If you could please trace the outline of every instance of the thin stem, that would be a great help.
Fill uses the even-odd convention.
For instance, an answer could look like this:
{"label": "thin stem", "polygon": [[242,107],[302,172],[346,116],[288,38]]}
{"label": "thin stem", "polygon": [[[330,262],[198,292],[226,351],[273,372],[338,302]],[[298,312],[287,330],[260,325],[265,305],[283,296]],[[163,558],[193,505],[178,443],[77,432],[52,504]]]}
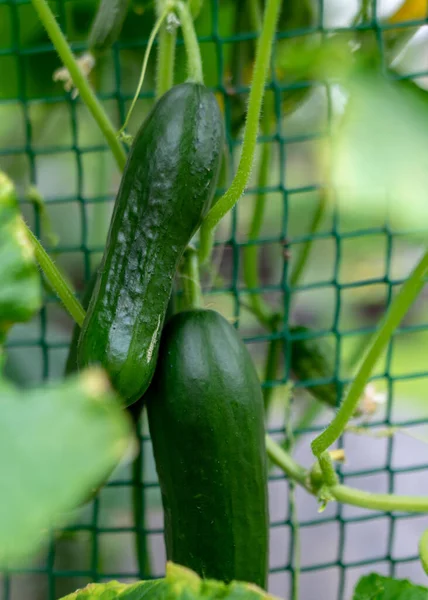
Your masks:
{"label": "thin stem", "polygon": [[[292,576],[292,600],[299,600],[301,559],[301,550],[300,527],[298,516],[295,487],[296,489],[295,481],[289,480],[289,494],[290,516],[293,539],[293,563]],[[289,441],[290,453],[294,448],[294,439],[292,423],[291,404],[291,394],[287,394],[287,398],[285,410],[285,422],[286,436]]]}
{"label": "thin stem", "polygon": [[47,253],[39,241],[30,229],[25,225],[29,236],[34,246],[35,254],[36,258],[40,265],[50,285],[60,298],[66,309],[77,324],[81,327],[85,317],[85,312],[81,305],[64,279],[60,272]]}
{"label": "thin stem", "polygon": [[[265,215],[266,201],[266,195],[264,190],[268,184],[269,178],[270,163],[272,151],[271,144],[263,144],[259,169],[257,186],[259,190],[256,196],[252,218],[248,235],[248,241],[253,241],[259,238]],[[244,280],[248,289],[256,289],[260,288],[259,272],[258,266],[260,251],[259,246],[251,244],[245,247],[243,256],[244,262]],[[261,322],[268,322],[272,316],[272,311],[269,306],[263,300],[259,292],[251,292],[249,298],[253,311]],[[265,111],[263,117],[261,127],[263,135],[268,135],[271,128],[270,124],[272,116],[271,112],[273,107],[272,97],[270,97],[270,101],[266,103]]]}
{"label": "thin stem", "polygon": [[428,272],[428,251],[426,251],[422,258],[400,290],[398,294],[391,304],[379,329],[372,339],[365,356],[351,385],[346,396],[334,418],[326,430],[319,435],[311,444],[313,453],[317,457],[326,450],[338,439],[345,429],[348,422],[352,417],[369,378],[376,363],[388,344],[395,330],[424,286],[426,276]]}
{"label": "thin stem", "polygon": [[[380,494],[367,492],[339,484],[328,488],[328,490],[333,498],[339,502],[372,510],[378,510],[386,512],[393,512],[428,513],[428,497],[410,496],[406,496],[391,494]],[[266,437],[266,447],[267,453],[273,463],[281,469],[287,476],[295,481],[313,495],[316,490],[311,488],[309,473],[286,452],[268,435]]]}
{"label": "thin stem", "polygon": [[336,501],[347,504],[371,510],[378,510],[386,512],[390,512],[395,511],[399,512],[424,513],[428,513],[428,497],[418,497],[390,494],[379,494],[367,492],[343,485],[338,485],[328,489]]}
{"label": "thin stem", "polygon": [[[264,377],[264,381],[271,381],[275,379],[277,373],[278,365],[282,352],[283,341],[280,339],[274,339],[270,341],[266,358]],[[263,389],[263,397],[266,417],[268,416],[275,388],[270,386]]]}
{"label": "thin stem", "polygon": [[139,81],[137,87],[135,94],[128,112],[124,123],[118,133],[118,137],[126,130],[131,116],[139,97],[143,85],[148,63],[149,58],[152,47],[157,34],[166,18],[172,9],[172,3],[167,2],[163,11],[157,20],[151,32],[146,49]]}
{"label": "thin stem", "polygon": [[311,493],[307,471],[299,464],[286,452],[268,435],[266,435],[266,450],[268,455],[272,462],[282,470],[283,470],[286,475],[301,485]]}
{"label": "thin stem", "polygon": [[[312,238],[307,240],[304,244],[290,277],[290,287],[296,287],[300,281],[307,263],[314,240]],[[327,205],[327,196],[323,190],[321,193],[320,200],[311,222],[308,233],[312,237],[318,229],[324,216]]]}
{"label": "thin stem", "polygon": [[182,280],[183,294],[183,300],[186,308],[200,308],[203,304],[199,274],[199,265],[197,251],[189,246],[185,252],[180,270]]}
{"label": "thin stem", "polygon": [[423,532],[420,538],[418,546],[420,558],[424,571],[428,576],[428,530]]}
{"label": "thin stem", "polygon": [[262,31],[258,41],[256,57],[254,68],[253,80],[251,88],[241,156],[237,172],[229,189],[210,211],[206,218],[208,227],[213,229],[225,215],[232,208],[242,195],[249,180],[253,164],[265,85],[268,70],[271,56],[274,37],[281,4],[281,0],[267,0]]}
{"label": "thin stem", "polygon": [[[199,259],[200,265],[204,265],[211,256],[214,245],[215,235],[215,229],[211,229],[206,226],[206,221],[204,220],[201,225],[199,232]],[[222,162],[219,179],[219,187],[227,188],[230,182],[230,163],[228,147],[225,144],[224,148]],[[214,204],[218,199],[214,198]]]}
{"label": "thin stem", "polygon": [[123,171],[126,160],[126,156],[122,146],[116,137],[116,133],[110,121],[101,104],[93,92],[87,79],[81,71],[71,50],[46,0],[32,0],[33,5],[55,48],[71,77],[85,104],[97,123],[107,142],[115,158],[120,171]]}
{"label": "thin stem", "polygon": [[164,23],[160,30],[158,42],[158,52],[156,76],[156,97],[159,98],[173,86],[176,42],[176,29],[169,31]]}
{"label": "thin stem", "polygon": [[[134,526],[136,533],[135,539],[137,560],[140,579],[144,579],[151,575],[150,555],[147,544],[147,536],[145,530],[145,522],[146,506],[142,475],[144,464],[144,442],[140,435],[138,436],[139,444],[138,452],[132,464],[132,497]],[[135,424],[137,429],[140,421],[137,416],[135,418]]]}
{"label": "thin stem", "polygon": [[203,75],[202,62],[200,50],[194,27],[192,16],[187,3],[178,1],[176,7],[180,20],[187,56],[188,76],[188,80],[197,83],[203,83]]}

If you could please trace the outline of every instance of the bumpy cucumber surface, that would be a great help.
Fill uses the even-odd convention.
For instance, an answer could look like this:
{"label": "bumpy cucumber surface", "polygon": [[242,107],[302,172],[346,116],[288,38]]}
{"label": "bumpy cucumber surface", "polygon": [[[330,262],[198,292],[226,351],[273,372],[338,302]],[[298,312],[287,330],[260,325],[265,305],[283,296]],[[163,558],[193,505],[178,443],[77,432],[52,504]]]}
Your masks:
{"label": "bumpy cucumber surface", "polygon": [[129,8],[130,0],[100,0],[96,15],[92,24],[88,39],[88,47],[92,54],[99,54],[109,49],[119,36]]}
{"label": "bumpy cucumber surface", "polygon": [[205,578],[215,578],[223,581],[238,580],[252,582],[262,587],[266,587],[268,552],[268,502],[263,400],[259,381],[249,353],[233,327],[218,313],[206,310],[195,310],[177,313],[164,328],[156,373],[146,397],[150,431],[164,508],[165,538],[168,559],[192,569]]}
{"label": "bumpy cucumber surface", "polygon": [[164,318],[171,292],[174,275],[184,250],[210,207],[217,182],[224,140],[223,124],[219,107],[213,94],[201,84],[186,83],[174,87],[159,100],[137,134],[129,155],[116,201],[106,246],[95,287],[79,339],[78,352],[78,366],[84,367],[90,364],[99,364],[107,370],[114,386],[128,405],[135,402],[146,390],[153,375]]}

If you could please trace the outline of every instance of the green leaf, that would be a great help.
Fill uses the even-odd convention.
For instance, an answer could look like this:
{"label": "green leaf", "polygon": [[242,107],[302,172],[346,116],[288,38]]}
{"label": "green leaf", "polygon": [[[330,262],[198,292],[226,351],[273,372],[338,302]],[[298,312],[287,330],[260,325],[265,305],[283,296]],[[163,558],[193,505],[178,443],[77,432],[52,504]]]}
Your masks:
{"label": "green leaf", "polygon": [[28,321],[41,306],[41,283],[34,255],[33,247],[27,235],[25,226],[20,215],[13,183],[5,174],[0,171],[0,320],[0,341],[11,324]]}
{"label": "green leaf", "polygon": [[428,94],[409,81],[392,82],[374,68],[365,68],[347,82],[345,87],[349,97],[343,116],[334,133],[332,143],[332,152],[327,169],[331,169],[331,179],[335,196],[341,209],[354,214],[384,218],[387,210],[393,224],[397,224],[401,228],[421,228],[428,217],[428,204],[425,199],[428,186],[428,154],[425,149],[428,135]]}
{"label": "green leaf", "polygon": [[371,574],[360,579],[354,593],[353,600],[428,600],[428,589],[420,586],[416,586],[407,580],[398,580],[374,574]]}
{"label": "green leaf", "polygon": [[142,581],[128,586],[114,581],[106,584],[90,584],[85,588],[65,597],[61,600],[144,600],[193,600],[272,600],[276,599],[256,586],[247,583],[235,582],[228,584],[211,580],[203,580],[194,572],[184,567],[168,562],[166,570],[166,578],[155,581]]}
{"label": "green leaf", "polygon": [[0,486],[1,490],[0,517],[0,568],[19,564],[45,541],[50,529],[63,523],[67,518],[67,512],[76,508],[87,498],[92,488],[105,478],[122,458],[132,439],[130,425],[117,397],[110,389],[104,374],[97,369],[93,369],[55,385],[49,385],[24,393],[3,380],[0,386]]}

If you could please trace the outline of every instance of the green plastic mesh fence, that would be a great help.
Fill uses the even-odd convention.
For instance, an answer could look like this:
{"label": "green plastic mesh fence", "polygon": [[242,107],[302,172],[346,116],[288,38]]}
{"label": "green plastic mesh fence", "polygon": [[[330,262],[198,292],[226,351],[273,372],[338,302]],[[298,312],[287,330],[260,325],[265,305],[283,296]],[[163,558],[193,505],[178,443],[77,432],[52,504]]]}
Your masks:
{"label": "green plastic mesh fence", "polygon": [[[374,330],[396,287],[414,263],[420,249],[391,227],[388,220],[345,218],[331,210],[324,213],[316,233],[309,233],[323,197],[315,157],[320,140],[328,134],[331,108],[336,92],[321,81],[290,81],[279,73],[269,78],[266,101],[274,106],[275,124],[259,138],[257,161],[268,146],[269,170],[264,183],[253,179],[245,196],[218,229],[213,271],[204,276],[205,302],[236,322],[264,379],[263,360],[272,339],[283,356],[279,370],[262,383],[274,392],[270,428],[276,440],[286,437],[286,401],[290,367],[291,323],[311,327],[312,337],[330,340],[336,368],[332,381],[344,382],[343,361],[358,355],[368,334]],[[119,176],[106,145],[81,102],[52,81],[52,72],[61,65],[28,0],[0,0],[0,165],[16,180],[27,221],[81,292],[101,254]],[[282,474],[273,470],[270,485],[271,542],[270,561],[270,591],[288,599],[300,556],[300,598],[350,599],[356,580],[364,573],[374,571],[424,582],[417,556],[417,535],[428,525],[426,517],[391,515],[332,503],[320,514],[315,499],[299,488],[290,496],[290,486]],[[88,583],[162,576],[165,560],[162,535],[162,511],[147,429],[143,423],[140,442],[143,448],[141,464],[120,466],[94,500],[73,515],[72,524],[57,533],[49,548],[27,565],[1,577],[1,600],[56,599]],[[242,108],[248,97],[252,44],[257,35],[246,22],[246,1],[208,0],[197,25],[208,85],[215,89],[224,110],[233,174],[241,141]],[[428,375],[425,350],[428,333],[428,310],[422,298],[398,331],[373,377],[373,383],[386,400],[368,425],[373,434],[386,426],[404,426],[416,436],[427,422],[424,398]],[[339,468],[342,481],[374,492],[428,493],[426,448],[412,436],[373,437],[348,434],[339,443],[352,459]],[[43,310],[30,325],[16,327],[9,341],[8,374],[23,385],[62,376],[72,325],[54,297],[47,292]],[[116,125],[123,121],[138,80],[142,57],[153,21],[153,4],[136,0],[121,37],[94,72],[93,84]],[[359,3],[319,0],[309,25],[281,24],[276,38],[291,41],[349,31]],[[328,409],[318,408],[306,390],[320,381],[296,382],[293,398],[295,456],[304,464],[311,465],[310,442],[332,416]],[[260,282],[254,291],[284,316],[273,334],[265,333],[248,308],[250,295],[243,272],[243,254],[248,246],[259,249]],[[77,54],[82,51],[96,3],[88,0],[58,0],[50,5]],[[266,217],[256,239],[247,242],[254,201],[259,196],[266,200]],[[36,184],[44,197],[57,243],[51,238],[43,212],[25,199],[28,184]],[[130,129],[135,129],[153,98],[153,72],[149,75]],[[310,240],[311,246],[305,277],[292,286],[289,275]],[[358,25],[360,31],[370,31],[383,56],[382,19]],[[185,79],[183,45],[179,38],[176,81]],[[428,70],[414,66],[403,77],[428,75]],[[233,79],[233,63],[238,60],[240,80]],[[312,419],[298,421],[309,410]],[[145,537],[150,554],[143,554]],[[415,27],[426,21],[410,22]]]}

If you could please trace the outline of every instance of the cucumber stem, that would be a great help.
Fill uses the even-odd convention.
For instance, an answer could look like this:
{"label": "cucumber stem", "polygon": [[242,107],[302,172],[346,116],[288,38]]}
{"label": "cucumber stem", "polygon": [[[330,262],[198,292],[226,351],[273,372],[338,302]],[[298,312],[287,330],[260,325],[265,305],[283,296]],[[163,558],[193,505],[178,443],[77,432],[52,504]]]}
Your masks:
{"label": "cucumber stem", "polygon": [[190,309],[199,308],[203,306],[203,299],[201,291],[201,287],[199,273],[199,264],[197,251],[193,248],[189,246],[185,251],[182,264],[180,270],[180,274],[181,274],[185,308]]}
{"label": "cucumber stem", "polygon": [[56,50],[72,79],[74,85],[79,92],[82,99],[96,121],[108,144],[115,158],[120,171],[123,171],[126,160],[126,156],[123,147],[117,139],[115,130],[101,104],[92,90],[88,81],[81,71],[71,50],[46,0],[32,0],[32,3]]}
{"label": "cucumber stem", "polygon": [[358,370],[338,411],[328,427],[318,437],[314,439],[311,445],[313,453],[317,458],[335,442],[343,433],[356,408],[374,367],[377,361],[386,348],[393,334],[412,304],[423,288],[428,271],[428,250],[427,250],[409,277],[404,283],[400,291],[391,304],[379,329],[373,337],[368,347]]}
{"label": "cucumber stem", "polygon": [[197,83],[204,84],[201,54],[191,14],[188,5],[181,1],[177,1],[176,7],[180,20],[187,56],[188,76],[188,80]]}
{"label": "cucumber stem", "polygon": [[33,244],[36,258],[40,265],[50,285],[59,297],[67,311],[77,324],[82,327],[85,316],[85,312],[81,305],[75,296],[58,269],[40,242],[30,229],[25,225],[29,236]]}
{"label": "cucumber stem", "polygon": [[[166,24],[163,23],[159,32],[157,61],[156,74],[156,99],[160,98],[165,93],[173,86],[174,76],[175,55],[176,43],[176,30],[174,29],[168,31]],[[157,2],[157,8],[158,16],[161,16],[161,2]]]}

